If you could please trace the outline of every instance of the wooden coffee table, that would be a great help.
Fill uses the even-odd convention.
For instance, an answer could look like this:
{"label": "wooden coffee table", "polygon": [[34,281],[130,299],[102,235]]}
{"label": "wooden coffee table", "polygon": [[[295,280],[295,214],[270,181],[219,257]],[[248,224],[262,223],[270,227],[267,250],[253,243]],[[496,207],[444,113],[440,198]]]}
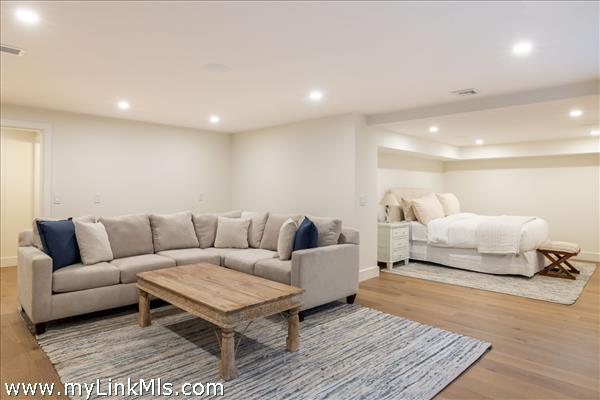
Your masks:
{"label": "wooden coffee table", "polygon": [[223,379],[228,380],[236,378],[239,374],[235,364],[234,328],[241,323],[287,311],[288,330],[287,343],[287,351],[294,352],[299,348],[299,319],[298,314],[301,304],[299,297],[305,290],[244,273],[207,263],[193,264],[139,273],[137,283],[139,294],[139,323],[142,328],[151,325],[151,317],[149,305],[149,295],[162,299],[220,328],[221,351],[220,374]]}

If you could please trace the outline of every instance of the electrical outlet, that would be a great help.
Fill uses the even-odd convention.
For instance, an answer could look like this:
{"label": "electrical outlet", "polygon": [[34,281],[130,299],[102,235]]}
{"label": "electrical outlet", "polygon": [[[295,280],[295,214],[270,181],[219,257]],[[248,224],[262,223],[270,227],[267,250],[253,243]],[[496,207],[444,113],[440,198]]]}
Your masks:
{"label": "electrical outlet", "polygon": [[368,200],[367,196],[360,196],[359,199],[359,205],[362,207],[366,206],[368,201]]}
{"label": "electrical outlet", "polygon": [[204,194],[202,193],[198,195],[198,202],[203,202],[204,200]]}
{"label": "electrical outlet", "polygon": [[96,193],[94,197],[94,203],[96,204],[100,204],[102,200],[101,198],[101,194],[100,193]]}

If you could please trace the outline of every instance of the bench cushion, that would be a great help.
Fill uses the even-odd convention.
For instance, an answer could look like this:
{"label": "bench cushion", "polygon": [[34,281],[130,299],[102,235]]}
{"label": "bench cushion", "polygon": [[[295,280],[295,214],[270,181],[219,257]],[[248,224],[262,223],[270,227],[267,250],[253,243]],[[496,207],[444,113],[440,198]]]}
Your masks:
{"label": "bench cushion", "polygon": [[551,251],[566,253],[576,254],[580,252],[580,246],[575,243],[559,241],[547,241],[542,243],[539,248],[540,250]]}
{"label": "bench cushion", "polygon": [[216,265],[220,265],[221,258],[220,255],[208,252],[204,249],[196,248],[189,248],[185,249],[168,250],[159,252],[156,254],[163,256],[173,259],[176,263],[176,265],[186,265],[204,262],[211,263]]}
{"label": "bench cushion", "polygon": [[111,261],[111,264],[115,265],[120,272],[120,283],[132,283],[137,281],[136,273],[166,268],[175,266],[176,262],[171,258],[155,254],[146,254],[144,255],[140,255],[116,259]]}
{"label": "bench cushion", "polygon": [[52,275],[52,290],[57,293],[77,291],[82,290],[114,285],[119,284],[120,276],[120,272],[117,267],[106,262],[103,262],[91,265],[85,265],[80,263],[67,266],[55,271]]}
{"label": "bench cushion", "polygon": [[271,280],[286,284],[291,284],[291,260],[282,260],[278,258],[274,258],[272,259],[266,259],[257,261],[254,270],[254,275]]}
{"label": "bench cushion", "polygon": [[260,260],[273,258],[278,256],[275,251],[260,249],[247,249],[225,255],[224,260],[224,266],[246,273],[253,274],[255,263]]}

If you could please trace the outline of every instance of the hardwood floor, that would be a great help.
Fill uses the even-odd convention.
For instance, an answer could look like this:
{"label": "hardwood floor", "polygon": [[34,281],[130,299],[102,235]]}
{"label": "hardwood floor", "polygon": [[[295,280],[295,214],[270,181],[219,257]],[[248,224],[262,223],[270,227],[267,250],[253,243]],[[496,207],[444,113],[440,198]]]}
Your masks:
{"label": "hardwood floor", "polygon": [[[357,303],[410,319],[491,342],[492,350],[438,395],[435,399],[600,399],[599,370],[600,274],[597,269],[576,304],[567,306],[496,293],[432,282],[384,273],[380,277],[362,282],[356,299]],[[17,311],[16,290],[16,268],[0,268],[1,314],[0,372],[3,390],[5,382],[60,382],[50,362],[39,348]]]}

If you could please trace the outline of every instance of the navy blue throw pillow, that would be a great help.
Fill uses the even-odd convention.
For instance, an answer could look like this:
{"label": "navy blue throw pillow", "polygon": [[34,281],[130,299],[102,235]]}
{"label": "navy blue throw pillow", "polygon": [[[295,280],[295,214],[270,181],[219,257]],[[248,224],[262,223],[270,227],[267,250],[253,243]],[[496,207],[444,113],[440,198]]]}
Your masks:
{"label": "navy blue throw pillow", "polygon": [[60,268],[81,262],[80,253],[75,233],[75,227],[72,219],[67,220],[53,221],[37,221],[37,225],[45,252],[53,259],[53,270],[55,271]]}
{"label": "navy blue throw pillow", "polygon": [[309,218],[305,217],[303,221],[297,230],[295,235],[293,247],[293,251],[313,248],[317,247],[318,239],[318,232],[317,228],[314,224]]}

